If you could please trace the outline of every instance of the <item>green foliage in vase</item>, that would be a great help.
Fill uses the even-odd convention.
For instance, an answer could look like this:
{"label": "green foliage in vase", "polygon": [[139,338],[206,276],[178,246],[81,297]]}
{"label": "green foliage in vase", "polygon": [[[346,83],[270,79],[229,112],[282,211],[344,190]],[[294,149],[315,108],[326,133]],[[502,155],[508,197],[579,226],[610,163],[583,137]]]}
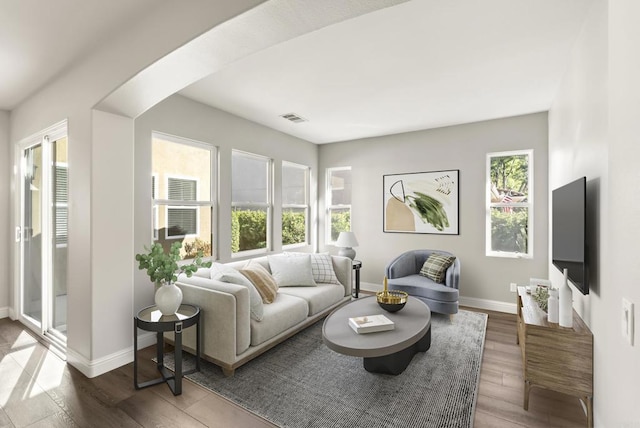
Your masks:
{"label": "green foliage in vase", "polygon": [[549,293],[547,288],[538,288],[533,294],[532,292],[532,296],[534,300],[543,311],[547,312],[548,307],[548,303]]}
{"label": "green foliage in vase", "polygon": [[407,196],[407,198],[410,202],[409,206],[418,212],[423,221],[430,224],[439,231],[443,231],[447,227],[449,227],[449,220],[442,203],[430,196],[420,192],[415,192],[415,196]]}
{"label": "green foliage in vase", "polygon": [[168,253],[165,252],[161,244],[157,243],[148,248],[145,246],[146,253],[136,254],[135,258],[139,264],[138,269],[145,270],[151,281],[155,283],[168,283],[176,281],[178,274],[184,273],[189,277],[201,267],[210,267],[212,263],[203,261],[201,251],[191,263],[178,265],[178,261],[181,261],[180,251],[182,246],[182,242],[173,242]]}

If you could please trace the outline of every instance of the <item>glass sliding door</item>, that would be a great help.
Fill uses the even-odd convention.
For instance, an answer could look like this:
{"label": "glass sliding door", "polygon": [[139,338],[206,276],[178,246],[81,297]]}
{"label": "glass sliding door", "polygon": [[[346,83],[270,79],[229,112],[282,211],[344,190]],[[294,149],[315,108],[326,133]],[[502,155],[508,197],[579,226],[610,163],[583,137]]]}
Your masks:
{"label": "glass sliding door", "polygon": [[47,133],[36,136],[23,142],[20,147],[20,161],[21,193],[19,234],[20,242],[20,317],[22,322],[40,334],[51,338],[52,342],[63,345],[66,341],[67,262],[68,176],[66,122],[49,129]]}
{"label": "glass sliding door", "polygon": [[22,248],[22,314],[39,327],[42,321],[43,292],[42,263],[42,220],[43,216],[41,200],[43,185],[42,150],[42,143],[24,150],[23,160],[25,169],[23,174],[24,182],[23,187],[24,197],[23,201]]}

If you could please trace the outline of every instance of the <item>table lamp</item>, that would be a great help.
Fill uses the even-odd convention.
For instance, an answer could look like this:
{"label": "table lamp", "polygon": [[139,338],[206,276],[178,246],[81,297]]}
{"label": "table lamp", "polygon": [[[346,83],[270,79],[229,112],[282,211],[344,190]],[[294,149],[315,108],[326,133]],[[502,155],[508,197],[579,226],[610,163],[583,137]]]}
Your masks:
{"label": "table lamp", "polygon": [[338,239],[336,243],[336,246],[341,248],[337,254],[341,256],[347,257],[353,260],[355,258],[356,252],[352,247],[355,247],[359,245],[355,235],[351,230],[347,232],[340,232]]}

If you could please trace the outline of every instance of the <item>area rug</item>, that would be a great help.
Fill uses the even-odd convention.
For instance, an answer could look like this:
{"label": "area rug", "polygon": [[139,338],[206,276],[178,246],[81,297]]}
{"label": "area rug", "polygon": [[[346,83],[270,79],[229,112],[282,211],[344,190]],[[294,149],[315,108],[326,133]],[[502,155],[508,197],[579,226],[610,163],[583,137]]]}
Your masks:
{"label": "area rug", "polygon": [[[218,366],[203,361],[202,370],[187,376],[191,380],[281,427],[453,427],[457,428],[472,427],[486,330],[487,314],[460,310],[451,323],[448,316],[436,314],[432,315],[432,343],[428,352],[416,354],[407,369],[398,376],[370,373],[364,370],[362,359],[339,354],[326,347],[322,341],[322,320],[236,370],[234,377],[225,377]],[[185,353],[184,370],[194,367],[194,357]],[[167,354],[165,364],[172,368],[172,354]]]}

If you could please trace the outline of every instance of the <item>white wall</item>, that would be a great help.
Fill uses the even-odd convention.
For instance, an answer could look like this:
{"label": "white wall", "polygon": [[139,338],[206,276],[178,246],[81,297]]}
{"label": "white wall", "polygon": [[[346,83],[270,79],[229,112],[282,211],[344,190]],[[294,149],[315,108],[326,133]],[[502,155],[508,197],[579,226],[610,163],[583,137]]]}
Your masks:
{"label": "white wall", "polygon": [[[515,295],[509,291],[509,282],[528,283],[529,277],[546,277],[548,252],[547,237],[547,113],[529,115],[422,131],[320,146],[320,207],[325,199],[325,168],[339,166],[351,166],[353,183],[352,206],[352,228],[358,239],[357,258],[363,261],[361,281],[381,285],[386,264],[394,257],[404,251],[417,248],[440,249],[450,251],[458,256],[462,266],[460,292],[467,304],[501,310],[515,310]],[[534,259],[510,259],[485,256],[486,153],[522,149],[534,149]],[[382,206],[382,178],[384,174],[460,169],[460,232],[459,236],[425,234],[383,233]],[[324,246],[324,233],[320,232],[320,249]]]}
{"label": "white wall", "polygon": [[[637,404],[640,393],[640,336],[636,331],[634,348],[626,343],[621,334],[621,304],[624,296],[636,304],[635,316],[640,315],[637,307],[640,303],[640,265],[637,260],[637,244],[639,238],[640,200],[635,196],[640,182],[636,159],[640,154],[637,138],[639,131],[638,118],[640,114],[640,85],[637,78],[640,70],[637,47],[640,43],[640,32],[636,22],[640,12],[640,4],[634,0],[620,1],[597,0],[594,4],[573,52],[571,62],[549,113],[549,187],[553,189],[581,176],[587,176],[588,219],[591,269],[590,276],[591,286],[590,295],[583,296],[574,289],[574,307],[589,326],[594,336],[594,414],[596,426],[635,426],[640,424],[640,409]],[[561,281],[561,274],[549,262],[549,273],[556,284]]]}
{"label": "white wall", "polygon": [[[225,262],[231,260],[231,160],[232,148],[269,157],[273,160],[275,185],[274,200],[274,219],[279,219],[281,211],[281,176],[282,160],[309,166],[311,170],[311,214],[310,223],[313,227],[317,224],[316,203],[318,149],[316,145],[180,96],[174,95],[154,107],[135,120],[135,251],[139,252],[152,241],[151,232],[151,133],[155,131],[208,143],[219,149],[219,203],[216,240],[219,260]],[[153,302],[151,286],[145,273],[138,271],[135,275],[135,307],[138,309]],[[282,250],[280,243],[281,223],[273,221],[274,253]],[[313,241],[305,250],[311,251],[317,245],[313,234]]]}
{"label": "white wall", "polygon": [[11,243],[10,232],[11,228],[10,223],[10,205],[8,202],[10,198],[11,167],[13,163],[10,158],[9,127],[9,113],[0,109],[0,184],[0,216],[0,318],[9,316],[10,296],[10,253]]}
{"label": "white wall", "polygon": [[[105,287],[103,279],[95,283],[92,268],[109,261],[104,259],[100,240],[92,236],[92,231],[109,229],[124,230],[133,222],[133,212],[129,210],[117,219],[125,224],[104,221],[101,215],[94,216],[92,203],[99,200],[105,184],[113,172],[104,168],[92,171],[94,161],[99,162],[101,158],[91,155],[94,150],[99,154],[108,152],[111,142],[123,135],[121,127],[103,128],[101,119],[93,115],[93,107],[114,90],[153,62],[216,25],[255,5],[258,0],[244,0],[232,3],[217,1],[169,2],[160,3],[135,25],[123,25],[123,30],[116,36],[109,38],[105,43],[13,110],[11,114],[10,133],[11,151],[14,143],[66,118],[69,124],[69,256],[67,357],[69,362],[88,376],[94,376],[112,369],[132,358],[132,343],[126,348],[122,348],[122,338],[132,338],[132,328],[123,324],[113,325],[112,319],[131,320],[132,293],[123,301],[98,301]],[[127,140],[118,142],[112,156],[130,156],[132,152],[133,134]],[[131,269],[131,262],[117,264],[118,258],[111,261],[111,272],[120,272]],[[109,313],[109,317],[94,314],[95,305],[101,305],[100,313]],[[94,141],[94,137],[99,131],[101,137]],[[11,252],[17,252],[15,244]]]}

